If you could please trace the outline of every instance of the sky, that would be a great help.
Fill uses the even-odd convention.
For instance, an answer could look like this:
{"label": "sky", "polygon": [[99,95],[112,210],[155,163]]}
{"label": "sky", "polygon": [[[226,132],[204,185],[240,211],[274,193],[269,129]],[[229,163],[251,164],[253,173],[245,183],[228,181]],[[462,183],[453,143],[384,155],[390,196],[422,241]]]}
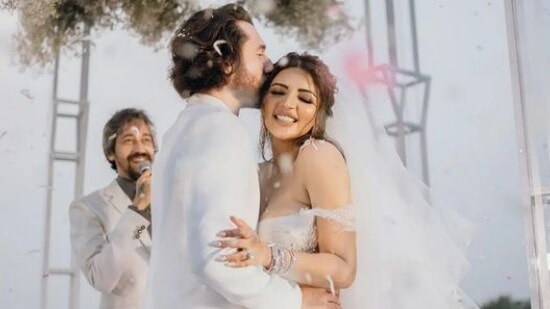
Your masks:
{"label": "sky", "polygon": [[[472,267],[463,282],[464,289],[478,304],[505,294],[521,299],[529,298],[529,289],[523,225],[518,158],[504,8],[500,1],[465,0],[461,1],[430,0],[417,2],[417,17],[421,71],[433,79],[429,107],[427,131],[430,174],[432,188],[442,201],[476,224],[476,234],[467,253]],[[0,169],[4,174],[0,181],[0,308],[39,308],[44,238],[44,221],[46,202],[48,155],[52,114],[52,72],[23,69],[16,62],[11,38],[17,28],[17,16],[0,11]],[[89,96],[90,104],[84,192],[89,193],[108,184],[115,177],[103,157],[101,149],[101,131],[104,124],[116,110],[130,106],[144,108],[153,117],[160,138],[173,122],[184,104],[167,80],[169,58],[166,48],[156,50],[139,44],[138,38],[120,29],[93,34]],[[56,166],[55,200],[52,264],[56,266],[68,265],[69,260],[67,209],[73,194],[73,175],[69,165]],[[320,55],[336,74],[345,74],[344,61],[349,54],[366,50],[362,1],[348,1],[345,8],[355,17],[354,23],[359,29],[352,37],[323,51]],[[268,45],[268,53],[274,61],[288,52],[303,49],[292,37],[283,37],[257,23],[261,34]],[[62,59],[60,89],[61,97],[76,98],[78,93],[78,60],[66,56]],[[376,45],[376,60],[383,63],[386,59],[383,14],[373,14],[373,34]],[[61,279],[52,279],[51,308],[67,308],[67,283]],[[97,308],[98,295],[82,280],[81,309]],[[399,52],[407,54],[409,40],[406,26],[401,22],[398,26]],[[70,124],[64,123],[61,147],[71,148],[74,135]],[[246,111],[240,116],[254,132],[258,127],[257,111]],[[420,101],[419,93],[414,91],[410,101],[414,104]],[[397,6],[398,18],[404,16],[405,8]],[[411,108],[407,115],[415,115],[419,110]],[[411,61],[405,56],[402,60],[406,67]],[[372,7],[373,12],[383,12],[382,8]]]}

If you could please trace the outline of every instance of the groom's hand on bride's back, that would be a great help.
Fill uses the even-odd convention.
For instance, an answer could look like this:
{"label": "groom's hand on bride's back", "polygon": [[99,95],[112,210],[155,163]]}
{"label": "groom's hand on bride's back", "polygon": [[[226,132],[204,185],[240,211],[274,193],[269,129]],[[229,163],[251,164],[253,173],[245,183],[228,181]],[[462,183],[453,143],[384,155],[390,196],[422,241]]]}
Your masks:
{"label": "groom's hand on bride's back", "polygon": [[341,309],[339,298],[337,295],[334,295],[329,291],[323,288],[305,287],[301,287],[302,297],[302,309]]}

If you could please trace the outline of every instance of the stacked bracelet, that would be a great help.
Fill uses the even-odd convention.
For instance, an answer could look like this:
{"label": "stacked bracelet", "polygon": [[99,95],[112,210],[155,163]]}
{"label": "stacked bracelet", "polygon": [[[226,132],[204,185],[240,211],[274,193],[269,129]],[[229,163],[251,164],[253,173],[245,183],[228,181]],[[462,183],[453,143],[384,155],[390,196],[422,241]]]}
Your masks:
{"label": "stacked bracelet", "polygon": [[271,267],[265,270],[269,274],[274,274],[285,275],[291,270],[294,265],[296,261],[296,256],[294,251],[274,243],[270,242],[268,246],[271,252]]}

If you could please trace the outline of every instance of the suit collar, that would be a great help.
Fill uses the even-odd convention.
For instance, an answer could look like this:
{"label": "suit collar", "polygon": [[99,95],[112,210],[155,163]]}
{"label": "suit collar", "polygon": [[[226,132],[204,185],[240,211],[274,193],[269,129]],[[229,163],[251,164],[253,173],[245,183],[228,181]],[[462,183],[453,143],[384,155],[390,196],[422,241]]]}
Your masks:
{"label": "suit collar", "polygon": [[202,93],[196,93],[191,96],[188,100],[188,105],[202,104],[203,105],[207,104],[208,105],[220,107],[230,112],[231,112],[231,109],[222,101],[220,99],[208,94]]}

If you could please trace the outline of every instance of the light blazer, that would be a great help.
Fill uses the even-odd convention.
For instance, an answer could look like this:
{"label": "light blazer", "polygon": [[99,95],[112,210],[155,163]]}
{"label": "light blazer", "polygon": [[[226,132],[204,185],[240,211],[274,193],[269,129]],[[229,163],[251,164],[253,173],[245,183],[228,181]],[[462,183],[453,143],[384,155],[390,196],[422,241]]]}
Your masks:
{"label": "light blazer", "polygon": [[215,260],[221,250],[208,245],[217,239],[216,232],[233,227],[229,215],[235,215],[243,219],[251,226],[257,226],[259,210],[259,187],[257,169],[252,143],[244,125],[222,102],[211,96],[201,94],[192,96],[174,124],[165,135],[154,165],[152,188],[153,203],[152,214],[154,229],[149,279],[145,301],[145,309],[231,309],[242,308],[265,309],[299,309],[301,305],[301,292],[297,285],[276,275],[269,276],[259,267],[231,268]]}
{"label": "light blazer", "polygon": [[135,239],[134,234],[137,229],[142,226],[148,227],[149,222],[139,214],[127,208],[132,202],[124,192],[115,180],[108,186],[92,193],[72,203],[69,210],[71,243],[73,253],[82,272],[88,281],[94,288],[102,293],[100,309],[131,309],[140,308],[147,277],[150,254],[150,236],[145,230],[139,239]]}

